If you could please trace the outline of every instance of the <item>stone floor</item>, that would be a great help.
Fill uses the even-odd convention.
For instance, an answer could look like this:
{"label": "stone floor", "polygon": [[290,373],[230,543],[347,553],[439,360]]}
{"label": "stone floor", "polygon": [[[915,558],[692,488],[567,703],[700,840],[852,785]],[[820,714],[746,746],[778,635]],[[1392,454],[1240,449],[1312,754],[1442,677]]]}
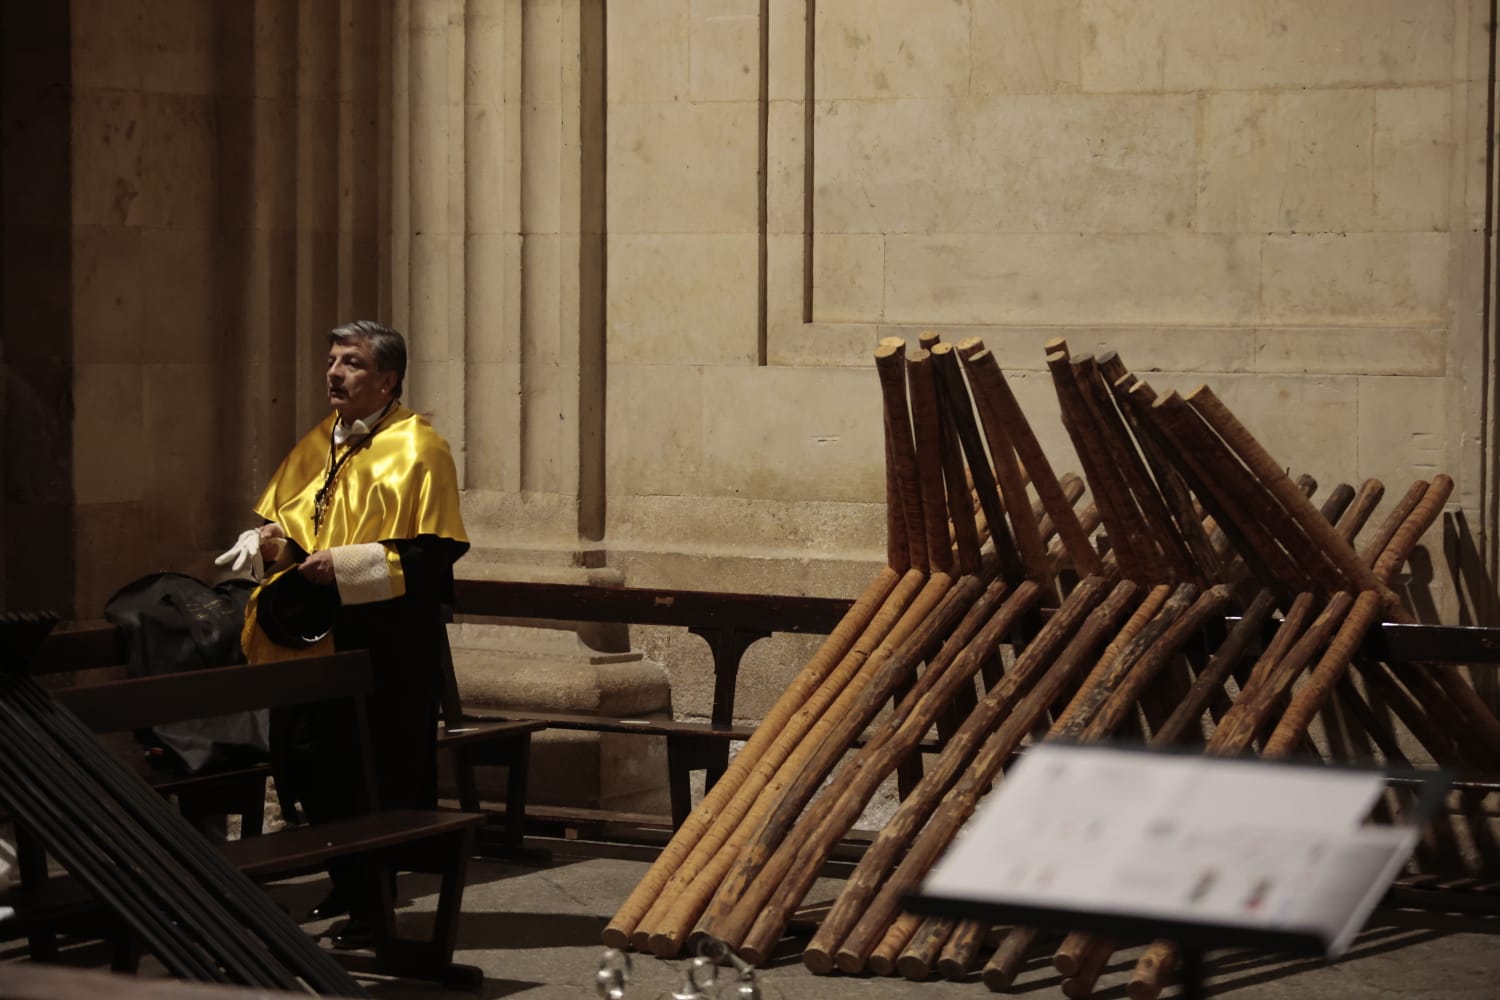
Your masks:
{"label": "stone floor", "polygon": [[[487,1000],[582,1000],[599,996],[593,982],[602,952],[599,933],[647,868],[645,861],[567,855],[558,850],[550,865],[539,867],[477,861],[471,866],[456,960],[482,968],[486,978],[478,996]],[[1337,965],[1256,953],[1222,951],[1209,957],[1209,996],[1248,1000],[1371,1000],[1375,998],[1420,998],[1434,1000],[1491,1000],[1500,996],[1500,940],[1489,934],[1453,934],[1383,925],[1376,917]],[[781,954],[757,975],[765,1000],[886,1000],[899,997],[926,1000],[978,1000],[991,995],[974,975],[966,982],[909,982],[900,978],[812,976],[799,961],[800,940],[788,937]],[[634,956],[626,1000],[673,1000],[682,985],[688,962]],[[422,933],[435,903],[435,882],[423,876],[403,875],[400,882],[400,923],[404,932]],[[382,1000],[452,1000],[468,995],[415,981],[361,976],[371,995]],[[327,881],[316,877],[271,886],[271,893],[293,917],[301,917],[324,893]],[[1018,979],[1010,995],[1038,999],[1062,996],[1058,976],[1039,954]],[[1122,1000],[1138,947],[1117,954],[1094,995],[1102,1000]],[[102,946],[88,944],[73,951],[74,964],[91,967],[108,961]],[[809,900],[831,900],[840,883],[827,879],[813,887]],[[0,997],[8,997],[4,961],[24,954],[18,944],[0,954]],[[735,997],[734,984],[726,977],[708,998],[726,1000]],[[308,933],[323,934],[327,924],[305,923]],[[51,997],[45,989],[18,994],[30,997]],[[149,958],[141,972],[151,975]]]}
{"label": "stone floor", "polygon": [[[548,867],[523,867],[490,862],[473,864],[461,927],[458,960],[481,967],[487,976],[481,997],[532,1000],[575,1000],[597,996],[593,983],[601,952],[599,933],[647,867],[645,862],[557,855]],[[1472,1000],[1500,998],[1500,940],[1485,934],[1452,934],[1382,926],[1375,920],[1337,965],[1250,953],[1222,952],[1210,957],[1209,995],[1246,1000],[1360,1000],[1391,997]],[[769,1000],[881,1000],[898,997],[934,1000],[991,996],[976,976],[962,983],[936,981],[917,984],[899,978],[814,976],[799,963],[796,940],[787,939],[785,953],[758,974],[762,995]],[[680,987],[687,963],[635,956],[627,999],[669,998]],[[1039,956],[1019,979],[1012,995],[1037,998],[1062,997],[1057,974]],[[1118,954],[1094,995],[1105,1000],[1122,1000],[1137,949]],[[415,925],[435,902],[419,876],[402,876],[403,920]],[[372,995],[392,1000],[454,996],[420,983],[369,981]],[[294,914],[302,912],[321,895],[321,882],[276,887],[277,894]],[[815,887],[808,899],[832,899],[839,883],[826,880]],[[732,997],[732,988],[714,996]]]}

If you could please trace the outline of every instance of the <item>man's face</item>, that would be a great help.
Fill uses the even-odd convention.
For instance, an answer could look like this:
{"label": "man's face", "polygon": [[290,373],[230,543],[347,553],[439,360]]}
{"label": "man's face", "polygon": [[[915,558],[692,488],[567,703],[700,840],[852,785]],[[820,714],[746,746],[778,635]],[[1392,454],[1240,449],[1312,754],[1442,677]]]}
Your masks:
{"label": "man's face", "polygon": [[370,346],[365,339],[352,338],[343,342],[331,344],[327,361],[326,384],[330,403],[346,422],[368,416],[378,410],[388,402],[397,380],[396,372],[379,372]]}

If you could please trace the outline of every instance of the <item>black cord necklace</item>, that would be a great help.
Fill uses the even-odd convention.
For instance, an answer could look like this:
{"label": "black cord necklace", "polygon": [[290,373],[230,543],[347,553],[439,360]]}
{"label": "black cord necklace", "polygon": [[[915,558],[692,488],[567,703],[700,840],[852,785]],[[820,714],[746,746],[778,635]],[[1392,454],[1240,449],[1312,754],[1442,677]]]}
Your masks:
{"label": "black cord necklace", "polygon": [[322,522],[331,499],[332,489],[339,471],[355,452],[369,443],[394,407],[396,400],[391,400],[362,439],[348,446],[344,453],[335,460],[337,445],[331,432],[327,469],[323,483],[314,496],[314,524],[315,536],[320,532]]}

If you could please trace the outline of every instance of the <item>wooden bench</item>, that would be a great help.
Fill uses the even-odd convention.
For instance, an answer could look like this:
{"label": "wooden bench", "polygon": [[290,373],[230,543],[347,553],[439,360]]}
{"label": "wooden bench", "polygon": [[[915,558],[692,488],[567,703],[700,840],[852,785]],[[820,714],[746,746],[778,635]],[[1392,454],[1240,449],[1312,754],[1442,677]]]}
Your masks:
{"label": "wooden bench", "polygon": [[[449,755],[458,784],[460,805],[467,812],[482,811],[471,772],[475,765],[500,765],[508,768],[505,816],[498,848],[518,852],[523,838],[531,734],[546,727],[544,721],[494,720],[463,722],[457,705],[445,696],[440,706],[439,751]],[[163,795],[177,795],[180,811],[192,818],[237,815],[242,816],[242,837],[258,836],[263,826],[267,779],[271,777],[270,765],[264,762],[191,774],[162,765],[142,754],[128,759],[131,767]],[[105,622],[89,623],[66,623],[43,640],[31,660],[32,675],[41,676],[121,670],[129,657],[121,629]],[[450,677],[443,690],[453,690]],[[199,711],[194,718],[212,714]]]}
{"label": "wooden bench", "polygon": [[[744,654],[753,643],[774,633],[829,634],[853,606],[849,599],[803,597],[505,581],[456,580],[455,609],[458,621],[502,619],[508,623],[577,622],[680,626],[707,641],[713,659],[714,693],[708,722],[677,720],[665,714],[625,717],[524,710],[489,709],[481,715],[464,714],[453,673],[451,655],[444,658],[446,713],[478,720],[534,721],[555,729],[659,736],[667,741],[668,781],[673,827],[680,825],[691,810],[690,773],[702,769],[709,787],[722,776],[727,765],[730,741],[748,741],[755,728],[734,723],[734,705],[739,669]],[[901,777],[903,795],[920,775],[904,771]],[[929,753],[941,749],[938,741],[925,741],[922,748]]]}
{"label": "wooden bench", "polygon": [[[441,877],[439,903],[430,939],[406,939],[396,935],[389,879],[377,878],[380,918],[377,922],[376,967],[381,972],[439,980],[449,984],[476,985],[479,970],[453,965],[452,956],[467,867],[476,829],[484,823],[484,815],[450,810],[371,810],[337,822],[296,828],[220,846],[223,858],[257,881],[269,881],[318,870],[335,858],[364,857],[380,868],[433,872]],[[365,700],[374,687],[367,653],[356,652],[324,657],[210,669],[67,688],[55,697],[96,733],[125,732],[152,725],[232,712],[324,702],[342,702],[353,715],[360,751],[360,775],[351,775],[372,807],[377,800]],[[34,910],[0,926],[0,934],[13,936],[51,927],[55,912],[42,905],[35,863],[22,869],[28,881],[16,900]],[[63,887],[56,896],[64,912],[77,908],[76,891]]]}

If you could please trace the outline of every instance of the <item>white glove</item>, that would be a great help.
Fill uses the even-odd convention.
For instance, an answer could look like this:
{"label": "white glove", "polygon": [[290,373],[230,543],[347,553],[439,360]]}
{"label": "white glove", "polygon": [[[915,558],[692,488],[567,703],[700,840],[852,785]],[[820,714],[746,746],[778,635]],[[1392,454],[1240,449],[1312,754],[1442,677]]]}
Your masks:
{"label": "white glove", "polygon": [[248,572],[253,580],[260,581],[265,573],[261,553],[261,537],[259,529],[251,528],[241,533],[233,546],[215,559],[215,566],[230,566],[230,571],[237,574]]}

